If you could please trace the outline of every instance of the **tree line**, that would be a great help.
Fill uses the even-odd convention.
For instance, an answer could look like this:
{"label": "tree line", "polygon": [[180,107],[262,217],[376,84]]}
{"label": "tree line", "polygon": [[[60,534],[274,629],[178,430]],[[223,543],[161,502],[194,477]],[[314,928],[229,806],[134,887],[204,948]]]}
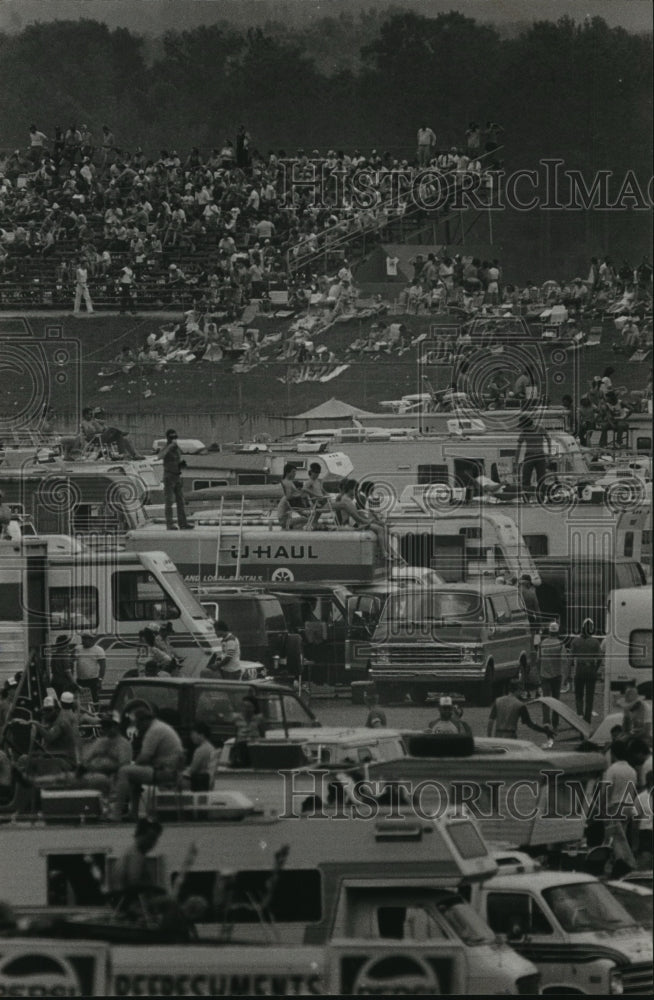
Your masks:
{"label": "tree line", "polygon": [[434,128],[440,148],[462,145],[469,121],[502,123],[506,167],[528,166],[541,156],[560,156],[574,168],[649,171],[652,76],[652,36],[633,34],[595,17],[578,24],[567,16],[556,23],[538,20],[510,38],[455,11],[430,18],[411,12],[368,12],[323,19],[299,29],[277,24],[244,30],[225,23],[166,33],[155,44],[123,28],[113,30],[94,20],[39,22],[14,35],[0,35],[0,147],[25,147],[31,122],[52,137],[55,125],[87,124],[99,143],[102,124],[110,124],[119,145],[131,150],[140,145],[154,159],[162,148],[219,147],[244,122],[258,151],[306,149],[389,152],[401,159],[415,156],[415,134],[421,124]]}

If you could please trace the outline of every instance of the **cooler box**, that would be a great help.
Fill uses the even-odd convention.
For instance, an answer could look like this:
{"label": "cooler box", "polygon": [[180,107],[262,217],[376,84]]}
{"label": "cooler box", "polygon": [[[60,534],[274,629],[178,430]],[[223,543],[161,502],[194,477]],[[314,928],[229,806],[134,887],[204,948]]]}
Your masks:
{"label": "cooler box", "polygon": [[154,807],[158,817],[173,819],[218,820],[232,821],[241,819],[255,811],[251,800],[241,793],[215,790],[200,792],[165,790],[156,789],[154,800]]}
{"label": "cooler box", "polygon": [[40,812],[46,822],[69,822],[78,823],[98,821],[102,816],[102,797],[100,792],[95,790],[77,790],[73,789],[55,790],[47,790],[43,789],[40,793]]}

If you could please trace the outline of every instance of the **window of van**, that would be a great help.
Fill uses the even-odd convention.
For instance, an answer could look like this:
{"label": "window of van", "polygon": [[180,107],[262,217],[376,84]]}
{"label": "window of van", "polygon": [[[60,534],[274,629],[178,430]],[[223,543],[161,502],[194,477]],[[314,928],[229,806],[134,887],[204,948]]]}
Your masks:
{"label": "window of van", "polygon": [[427,465],[418,465],[418,485],[441,484],[449,484],[449,479],[448,466],[446,465],[425,464]]}
{"label": "window of van", "polygon": [[226,479],[194,479],[192,482],[192,490],[199,490],[217,487],[227,486],[228,484]]}
{"label": "window of van", "polygon": [[535,934],[540,935],[552,935],[553,930],[543,911],[536,900],[529,893],[492,892],[488,894],[487,909],[487,923],[495,933],[501,933],[511,937],[518,928],[521,935]]}
{"label": "window of van", "polygon": [[98,627],[98,590],[90,587],[50,587],[49,592],[49,607],[50,627],[57,629],[77,630],[84,629],[94,629]]}
{"label": "window of van", "polygon": [[23,621],[23,616],[22,588],[20,582],[14,583],[0,583],[0,621]]}
{"label": "window of van", "polygon": [[112,575],[112,601],[114,618],[119,621],[140,621],[176,619],[180,617],[180,610],[169,598],[153,575],[146,571],[125,570],[116,572]]}
{"label": "window of van", "polygon": [[[216,922],[256,924],[260,921],[262,904],[273,922],[286,923],[304,923],[318,921],[322,918],[321,877],[318,869],[283,869],[278,873],[272,899],[268,901],[271,868],[239,871],[234,874],[224,875],[219,871],[191,871],[186,874],[179,897],[180,904],[193,895],[205,898],[211,909],[206,919]],[[178,873],[170,875],[174,885]]]}
{"label": "window of van", "polygon": [[636,452],[645,452],[649,454],[652,449],[652,437],[641,437],[636,438]]}
{"label": "window of van", "polygon": [[195,709],[195,719],[211,726],[221,725],[232,722],[234,713],[240,711],[241,707],[240,703],[246,692],[245,690],[233,691],[215,690],[207,688],[199,691]]}
{"label": "window of van", "polygon": [[634,532],[632,531],[625,532],[624,545],[623,555],[626,557],[632,557],[634,549]]}
{"label": "window of van", "polygon": [[98,906],[104,903],[103,883],[105,876],[105,866],[106,858],[104,854],[59,853],[46,855],[46,868],[47,905],[59,907],[76,906]]}
{"label": "window of van", "polygon": [[522,536],[529,552],[533,556],[547,556],[549,553],[549,541],[547,535],[537,534],[526,534]]}
{"label": "window of van", "polygon": [[511,613],[511,620],[514,622],[519,622],[528,623],[528,616],[523,604],[522,606],[520,595],[516,590],[506,595],[506,599]]}
{"label": "window of van", "polygon": [[652,629],[639,629],[631,631],[629,641],[629,663],[631,667],[639,669],[646,669],[651,670],[653,661],[652,656]]}
{"label": "window of van", "polygon": [[616,575],[615,588],[618,589],[641,586],[644,582],[642,570],[637,562],[632,562],[628,563],[617,563],[616,568]]}

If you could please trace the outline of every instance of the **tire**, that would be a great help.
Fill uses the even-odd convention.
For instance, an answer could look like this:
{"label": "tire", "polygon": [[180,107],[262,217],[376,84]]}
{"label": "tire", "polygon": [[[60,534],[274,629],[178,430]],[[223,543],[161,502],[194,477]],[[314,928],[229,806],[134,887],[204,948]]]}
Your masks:
{"label": "tire", "polygon": [[493,666],[489,664],[486,669],[485,676],[479,691],[478,704],[483,707],[487,707],[493,704],[495,687],[495,676]]}
{"label": "tire", "polygon": [[428,698],[429,692],[427,687],[423,685],[413,685],[410,690],[411,699],[413,704],[418,705],[422,705],[426,704]]}
{"label": "tire", "polygon": [[296,678],[300,676],[303,665],[302,640],[299,635],[290,634],[286,637],[285,648],[285,655],[286,665],[285,672]]}

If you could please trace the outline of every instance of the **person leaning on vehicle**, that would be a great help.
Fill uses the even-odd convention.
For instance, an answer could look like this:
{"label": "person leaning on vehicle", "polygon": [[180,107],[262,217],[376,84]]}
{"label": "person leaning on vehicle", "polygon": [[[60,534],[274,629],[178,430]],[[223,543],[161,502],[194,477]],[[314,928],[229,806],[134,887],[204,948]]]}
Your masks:
{"label": "person leaning on vehicle", "polygon": [[237,679],[241,674],[240,649],[240,643],[237,637],[230,632],[228,624],[222,620],[214,622],[214,630],[222,645],[221,656],[213,669],[208,667],[201,671],[200,677],[222,677],[226,679]]}
{"label": "person leaning on vehicle", "polygon": [[532,721],[525,705],[518,696],[521,685],[519,678],[513,678],[509,683],[509,694],[497,698],[491,708],[486,735],[501,738],[517,739],[517,731],[519,723],[522,723],[534,731],[545,734],[551,739],[555,733],[550,725],[546,724],[542,726]]}

